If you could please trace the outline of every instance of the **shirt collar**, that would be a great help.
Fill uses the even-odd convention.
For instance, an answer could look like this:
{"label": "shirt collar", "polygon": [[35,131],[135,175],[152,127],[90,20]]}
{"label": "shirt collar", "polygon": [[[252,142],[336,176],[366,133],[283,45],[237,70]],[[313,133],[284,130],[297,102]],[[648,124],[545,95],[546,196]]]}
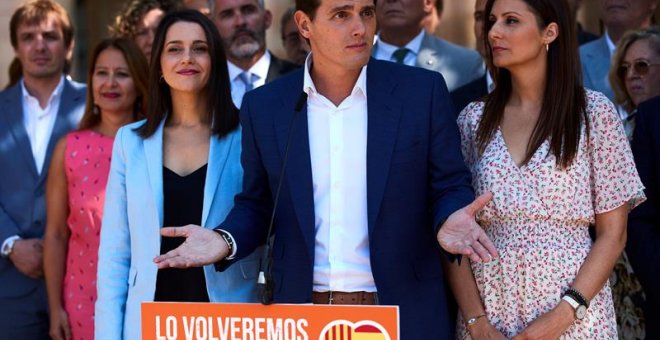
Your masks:
{"label": "shirt collar", "polygon": [[487,89],[488,93],[490,93],[494,90],[495,86],[495,84],[490,72],[489,73],[487,68],[486,71],[486,77]]}
{"label": "shirt collar", "polygon": [[[62,92],[63,92],[64,83],[64,79],[65,79],[64,75],[61,75],[60,80],[58,84],[51,94],[48,103],[50,104],[55,98],[59,98],[60,97]],[[20,82],[23,98],[27,100],[27,99],[32,98],[35,100],[39,100],[37,98],[31,95],[25,86],[24,80],[23,77],[20,81]]]}
{"label": "shirt collar", "polygon": [[[303,91],[309,95],[316,94],[318,93],[311,77],[310,71],[313,63],[313,54],[311,51],[308,55],[304,64],[304,68]],[[367,96],[366,77],[366,73],[367,65],[362,67],[362,68],[359,76],[355,84],[351,94],[362,93],[365,97]]]}
{"label": "shirt collar", "polygon": [[253,65],[247,70],[242,69],[228,60],[227,61],[228,69],[230,80],[234,80],[242,73],[246,71],[250,73],[258,76],[260,80],[264,80],[267,76],[271,60],[271,56],[270,51],[266,50],[263,56]]}
{"label": "shirt collar", "polygon": [[[403,47],[408,48],[414,55],[418,55],[421,48],[421,46],[425,33],[426,32],[422,29],[419,34],[410,41]],[[378,44],[378,48],[384,53],[382,54],[391,56],[394,52],[400,48],[400,47],[388,43],[384,41],[378,36],[376,36],[376,43]]]}
{"label": "shirt collar", "polygon": [[611,57],[614,53],[616,48],[616,45],[611,39],[608,32],[606,31],[604,35],[610,55]]}

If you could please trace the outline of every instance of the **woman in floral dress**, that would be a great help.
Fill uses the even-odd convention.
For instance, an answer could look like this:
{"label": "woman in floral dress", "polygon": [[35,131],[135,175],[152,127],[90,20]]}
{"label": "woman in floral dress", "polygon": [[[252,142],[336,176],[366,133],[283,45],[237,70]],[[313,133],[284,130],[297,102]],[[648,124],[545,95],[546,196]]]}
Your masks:
{"label": "woman in floral dress", "polygon": [[[602,94],[583,89],[573,26],[565,0],[489,0],[486,7],[485,41],[487,48],[487,59],[497,84],[496,89],[482,102],[472,103],[461,112],[458,122],[461,133],[464,158],[473,175],[473,184],[478,194],[493,192],[493,199],[476,217],[498,249],[500,257],[488,263],[466,261],[449,265],[449,279],[460,309],[457,338],[491,339],[518,338],[612,339],[618,337],[611,293],[606,281],[627,240],[625,228],[628,211],[643,200],[643,187],[636,172],[627,139],[613,105]],[[588,230],[590,224],[595,224],[596,240],[592,245]]]}

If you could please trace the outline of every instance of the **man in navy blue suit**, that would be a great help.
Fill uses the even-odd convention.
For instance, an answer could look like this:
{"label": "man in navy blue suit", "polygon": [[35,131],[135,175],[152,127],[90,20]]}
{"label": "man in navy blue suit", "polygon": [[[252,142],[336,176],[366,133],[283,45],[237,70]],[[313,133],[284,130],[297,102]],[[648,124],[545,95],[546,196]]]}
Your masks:
{"label": "man in navy blue suit", "polygon": [[46,223],[45,187],[51,156],[56,143],[69,131],[76,128],[84,110],[86,87],[69,79],[66,73],[73,49],[73,26],[65,9],[55,1],[42,0],[28,2],[15,10],[10,21],[10,36],[15,55],[21,66],[21,77],[18,82],[0,93],[0,168],[0,281],[0,326],[2,339],[48,339],[49,321],[46,291],[42,273],[42,239]]}
{"label": "man in navy blue suit", "polygon": [[632,149],[639,174],[645,187],[646,201],[630,213],[628,225],[628,237],[626,252],[646,294],[646,301],[644,307],[645,318],[647,321],[647,339],[660,339],[660,324],[656,321],[660,320],[660,292],[658,288],[660,284],[660,127],[660,95],[640,104],[637,109],[636,126],[632,143]]}
{"label": "man in navy blue suit", "polygon": [[[162,229],[163,236],[183,236],[188,238],[182,247],[155,259],[159,267],[187,267],[217,262],[220,269],[246,254],[265,241],[274,199],[282,178],[274,224],[273,267],[274,301],[278,303],[326,303],[399,305],[401,336],[405,339],[448,339],[454,326],[448,317],[441,264],[441,247],[451,253],[469,255],[472,261],[488,260],[497,253],[474,218],[475,213],[490,200],[489,193],[475,200],[470,175],[462,160],[458,130],[445,83],[440,73],[369,59],[376,25],[374,0],[298,0],[295,19],[302,36],[309,40],[312,52],[302,69],[247,94],[242,105],[241,120],[243,136],[242,164],[245,172],[242,193],[237,196],[231,213],[215,232],[192,226]],[[285,173],[281,170],[288,149]]]}

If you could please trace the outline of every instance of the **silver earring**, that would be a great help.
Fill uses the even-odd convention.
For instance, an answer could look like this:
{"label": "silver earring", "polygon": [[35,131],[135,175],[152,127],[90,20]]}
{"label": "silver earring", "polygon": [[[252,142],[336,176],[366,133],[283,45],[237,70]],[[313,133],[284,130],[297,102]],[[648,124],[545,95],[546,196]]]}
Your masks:
{"label": "silver earring", "polygon": [[546,52],[550,51],[549,50],[549,43],[546,43],[545,48],[546,48]]}
{"label": "silver earring", "polygon": [[93,106],[92,113],[95,115],[99,115],[100,113],[100,107],[99,109],[98,105],[94,104]]}

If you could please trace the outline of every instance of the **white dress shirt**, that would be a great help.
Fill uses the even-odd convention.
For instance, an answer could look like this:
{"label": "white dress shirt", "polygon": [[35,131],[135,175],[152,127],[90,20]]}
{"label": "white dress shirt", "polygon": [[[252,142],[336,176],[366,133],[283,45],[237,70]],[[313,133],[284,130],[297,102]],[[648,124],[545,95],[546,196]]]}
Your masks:
{"label": "white dress shirt", "polygon": [[[385,60],[395,62],[394,55],[393,57],[394,52],[400,48],[400,47],[385,42],[377,35],[374,49],[375,47],[374,59]],[[410,49],[404,59],[404,64],[410,66],[416,66],[416,61],[420,50],[424,35],[424,30],[421,30],[419,34],[403,47]]]}
{"label": "white dress shirt", "polygon": [[51,136],[59,108],[64,84],[64,76],[62,76],[58,84],[52,93],[45,108],[41,107],[37,98],[31,95],[26,88],[23,80],[20,81],[22,93],[23,122],[30,142],[31,148],[37,171],[40,175],[42,172]]}
{"label": "white dress shirt", "polygon": [[350,95],[337,106],[317,91],[310,75],[310,67],[312,63],[312,53],[305,63],[303,90],[308,94],[307,108],[315,219],[315,251],[313,285],[313,291],[361,291],[376,292],[370,263],[368,231],[366,172],[367,128],[367,109],[366,66],[364,66]]}
{"label": "white dress shirt", "polygon": [[[246,92],[246,84],[238,77],[245,71],[229,61],[227,61],[228,71],[230,80],[232,100],[237,108],[241,107],[243,97]],[[253,89],[265,84],[266,79],[271,60],[271,56],[270,52],[266,50],[263,56],[251,67],[246,71],[251,74],[256,75],[257,79],[253,83]]]}

